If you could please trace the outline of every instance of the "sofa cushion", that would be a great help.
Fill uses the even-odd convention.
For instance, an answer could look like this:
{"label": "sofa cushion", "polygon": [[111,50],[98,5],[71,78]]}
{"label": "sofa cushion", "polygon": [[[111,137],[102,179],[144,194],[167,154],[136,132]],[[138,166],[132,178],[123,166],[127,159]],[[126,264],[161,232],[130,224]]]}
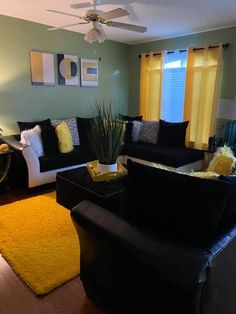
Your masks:
{"label": "sofa cushion", "polygon": [[58,146],[58,142],[57,137],[55,132],[55,128],[50,124],[51,125],[42,125],[41,128],[41,134],[43,145],[45,155],[52,154],[59,152]]}
{"label": "sofa cushion", "polygon": [[167,122],[163,120],[160,119],[159,135],[158,144],[159,146],[166,147],[185,147],[185,141],[186,131],[189,121],[186,121],[177,123]]}
{"label": "sofa cushion", "polygon": [[236,159],[233,152],[230,147],[229,147],[225,145],[224,147],[220,147],[218,148],[208,166],[207,171],[213,171],[221,175],[228,175],[232,174],[233,170],[235,166]]}
{"label": "sofa cushion", "polygon": [[126,129],[125,128],[124,142],[127,143],[132,142],[132,135],[133,121],[142,121],[142,116],[131,116],[119,114],[120,118],[125,121]]}
{"label": "sofa cushion", "polygon": [[65,122],[67,123],[72,137],[73,143],[73,145],[79,145],[80,143],[78,130],[77,123],[77,119],[75,118],[68,118],[64,119],[55,119],[51,120],[51,124],[55,127],[61,123],[61,122]]}
{"label": "sofa cushion", "polygon": [[20,130],[20,132],[24,131],[25,130],[34,128],[37,125],[41,126],[39,127],[46,126],[47,126],[51,124],[50,119],[46,119],[44,120],[39,121],[27,122],[17,121],[18,126]]}
{"label": "sofa cushion", "polygon": [[46,155],[39,158],[40,166],[40,172],[43,172],[58,169],[58,171],[62,168],[81,164],[86,163],[95,159],[95,156],[88,145],[78,145],[80,146],[75,146],[74,150],[70,152],[65,154],[63,153],[57,153],[49,155]]}
{"label": "sofa cushion", "polygon": [[126,123],[125,121],[125,127],[124,142],[126,143],[130,143],[132,140],[132,136],[131,138],[132,132],[133,122],[131,122],[127,121]]}
{"label": "sofa cushion", "polygon": [[140,137],[141,131],[143,124],[142,122],[138,121],[134,121],[131,123],[133,123],[131,135],[131,140],[134,142],[138,142]]}
{"label": "sofa cushion", "polygon": [[167,147],[169,148],[163,147],[159,147],[158,145],[143,143],[126,143],[122,149],[121,154],[153,162],[159,163],[176,168],[199,160],[202,160],[204,156],[204,152],[200,150],[189,148]]}
{"label": "sofa cushion", "polygon": [[232,192],[232,185],[226,182],[215,180],[202,179],[161,169],[146,166],[128,160],[128,203],[127,218],[131,221],[139,226],[157,234],[170,237],[174,239],[197,244],[207,242],[217,231],[226,203]]}
{"label": "sofa cushion", "polygon": [[157,144],[158,139],[159,127],[159,121],[144,121],[142,126],[139,141],[141,142],[148,143]]}
{"label": "sofa cushion", "polygon": [[56,134],[58,139],[59,151],[63,153],[68,153],[72,151],[73,149],[73,143],[71,134],[67,123],[65,122],[61,122],[56,128]]}
{"label": "sofa cushion", "polygon": [[39,125],[36,125],[34,128],[22,131],[21,134],[21,141],[20,141],[22,144],[30,146],[34,151],[38,157],[43,156],[44,154],[43,145],[41,135],[41,129]]}
{"label": "sofa cushion", "polygon": [[140,116],[132,116],[119,114],[120,118],[125,121],[142,121],[142,118],[144,117]]}
{"label": "sofa cushion", "polygon": [[85,118],[77,117],[77,123],[78,133],[79,131],[80,144],[85,145],[89,143],[88,136],[89,130],[90,132],[91,124],[91,119],[93,118]]}

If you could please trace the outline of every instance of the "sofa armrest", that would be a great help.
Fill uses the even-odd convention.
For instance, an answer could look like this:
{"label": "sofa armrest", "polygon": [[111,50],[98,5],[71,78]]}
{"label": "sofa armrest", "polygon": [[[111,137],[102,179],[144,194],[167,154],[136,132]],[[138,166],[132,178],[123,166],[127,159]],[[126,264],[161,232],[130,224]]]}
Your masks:
{"label": "sofa armrest", "polygon": [[208,251],[212,255],[211,260],[212,260],[216,257],[228,246],[232,244],[231,242],[236,238],[236,223],[232,223],[231,225],[224,229],[225,230],[221,232],[214,238],[213,238],[211,242],[204,246],[204,250]]}
{"label": "sofa armrest", "polygon": [[4,143],[8,144],[10,148],[14,150],[21,151],[23,150],[25,146],[17,140],[14,136],[15,135],[11,135],[9,136],[5,136],[1,137],[1,139]]}
{"label": "sofa armrest", "polygon": [[[141,230],[132,226],[114,214],[88,201],[83,201],[72,209],[71,215],[79,233],[81,228],[90,234],[95,235],[95,237],[87,237],[86,241],[96,241],[96,237],[104,237],[112,241],[114,245],[114,251],[116,246],[123,250],[125,254],[130,254],[146,265],[147,268],[151,269],[174,284],[185,288],[192,287],[206,280],[206,272],[208,264],[212,257],[212,254],[200,248],[183,246],[158,239],[146,234]],[[96,248],[96,243],[91,244]]]}
{"label": "sofa armrest", "polygon": [[17,140],[14,135],[10,135],[12,136],[6,136],[2,137],[2,141],[3,141],[8,144],[10,148],[19,153],[18,155],[20,160],[24,162],[24,166],[26,166],[28,174],[27,175],[27,183],[28,187],[33,187],[36,185],[35,183],[38,179],[40,172],[40,164],[39,159],[37,155],[31,146],[25,145],[24,145]]}

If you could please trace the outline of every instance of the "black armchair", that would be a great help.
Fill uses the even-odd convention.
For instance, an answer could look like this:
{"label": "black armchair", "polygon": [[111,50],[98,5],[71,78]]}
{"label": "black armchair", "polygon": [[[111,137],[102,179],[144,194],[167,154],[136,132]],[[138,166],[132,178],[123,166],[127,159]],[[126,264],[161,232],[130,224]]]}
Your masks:
{"label": "black armchair", "polygon": [[[233,192],[233,187],[225,182],[201,179],[174,173],[168,173],[159,169],[146,169],[144,165],[135,167],[135,171],[154,171],[157,176],[155,188],[159,186],[160,199],[165,187],[164,181],[167,177],[169,194],[172,190],[172,183],[183,188],[193,184],[196,189],[190,189],[188,196],[191,200],[195,192],[199,197],[203,196],[205,185],[209,185],[208,194],[210,199],[215,193],[215,200],[210,200],[207,206],[207,196],[202,206],[207,223],[198,221],[199,229],[195,228],[194,222],[190,220],[185,230],[186,219],[180,229],[172,227],[169,231],[168,226],[180,225],[183,219],[181,211],[177,212],[181,221],[172,212],[167,225],[165,219],[172,199],[166,201],[165,211],[163,215],[163,225],[160,229],[153,211],[149,212],[152,223],[147,228],[147,213],[152,204],[146,199],[147,193],[139,198],[138,183],[133,172],[134,166],[128,165],[128,194],[127,217],[121,218],[105,209],[87,201],[83,201],[72,209],[71,215],[79,236],[81,249],[81,277],[87,296],[110,313],[128,314],[178,314],[236,314],[236,219],[232,216],[223,215],[223,211],[229,210],[229,202]],[[181,206],[194,214],[195,206],[188,203]],[[213,217],[217,216],[221,212],[217,224],[217,228],[213,229]],[[146,212],[143,221],[137,219],[141,209]],[[133,187],[136,192],[136,202],[132,194]],[[160,212],[161,205],[155,207],[158,212],[161,220]],[[129,199],[133,200],[134,208],[130,207]],[[144,197],[146,204],[145,208],[140,199]],[[211,217],[206,215],[206,211],[211,209]],[[153,229],[153,220],[158,228]],[[196,199],[194,204],[200,205]],[[136,218],[130,216],[131,211]],[[143,175],[142,180],[147,184]],[[183,235],[183,229],[185,233],[185,239]],[[134,184],[133,178],[138,185]],[[222,205],[217,207],[218,202]],[[211,234],[207,232],[210,228]]]}
{"label": "black armchair", "polygon": [[171,314],[175,313],[188,314],[234,314],[236,310],[236,243],[235,239],[236,233],[236,224],[219,236],[207,247],[201,248],[171,243],[151,236],[139,229],[132,226],[122,219],[110,212],[88,201],[84,201],[72,209],[71,213],[80,238],[81,254],[81,278],[87,295],[97,304],[109,310],[110,313],[146,313]]}

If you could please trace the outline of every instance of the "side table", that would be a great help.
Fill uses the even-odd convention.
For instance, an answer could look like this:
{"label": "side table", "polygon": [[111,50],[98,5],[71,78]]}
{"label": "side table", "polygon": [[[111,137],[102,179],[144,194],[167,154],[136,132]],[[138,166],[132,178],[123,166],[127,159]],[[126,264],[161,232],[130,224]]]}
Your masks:
{"label": "side table", "polygon": [[114,212],[122,216],[124,210],[126,205],[126,193],[125,184],[126,178],[125,176],[115,180],[98,182],[94,182],[91,177],[87,168],[88,167],[82,167],[73,169],[62,172],[57,173],[56,182],[56,196],[57,202],[66,208],[71,209],[80,202],[84,200],[88,200],[94,202],[94,203]]}
{"label": "side table", "polygon": [[0,182],[1,186],[4,182],[6,182],[7,177],[9,169],[10,169],[11,161],[11,159],[13,152],[12,150],[9,150],[5,152],[0,152],[1,165],[0,176]]}

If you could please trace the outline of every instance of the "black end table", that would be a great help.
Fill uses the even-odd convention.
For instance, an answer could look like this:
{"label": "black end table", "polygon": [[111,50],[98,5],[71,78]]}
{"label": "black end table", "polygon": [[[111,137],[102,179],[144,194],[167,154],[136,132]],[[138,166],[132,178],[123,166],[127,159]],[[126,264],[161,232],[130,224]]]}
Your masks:
{"label": "black end table", "polygon": [[88,200],[92,202],[116,213],[117,214],[122,215],[126,205],[126,193],[125,184],[126,178],[125,176],[121,178],[109,181],[95,182],[92,179],[86,167],[78,168],[62,172],[58,172],[56,178],[56,196],[57,202],[66,208],[71,209],[80,202],[84,200]]}
{"label": "black end table", "polygon": [[0,173],[0,184],[1,188],[7,189],[9,188],[8,183],[8,182],[7,178],[11,163],[11,159],[13,152],[13,151],[9,149],[10,150],[4,151],[0,151],[1,166]]}

